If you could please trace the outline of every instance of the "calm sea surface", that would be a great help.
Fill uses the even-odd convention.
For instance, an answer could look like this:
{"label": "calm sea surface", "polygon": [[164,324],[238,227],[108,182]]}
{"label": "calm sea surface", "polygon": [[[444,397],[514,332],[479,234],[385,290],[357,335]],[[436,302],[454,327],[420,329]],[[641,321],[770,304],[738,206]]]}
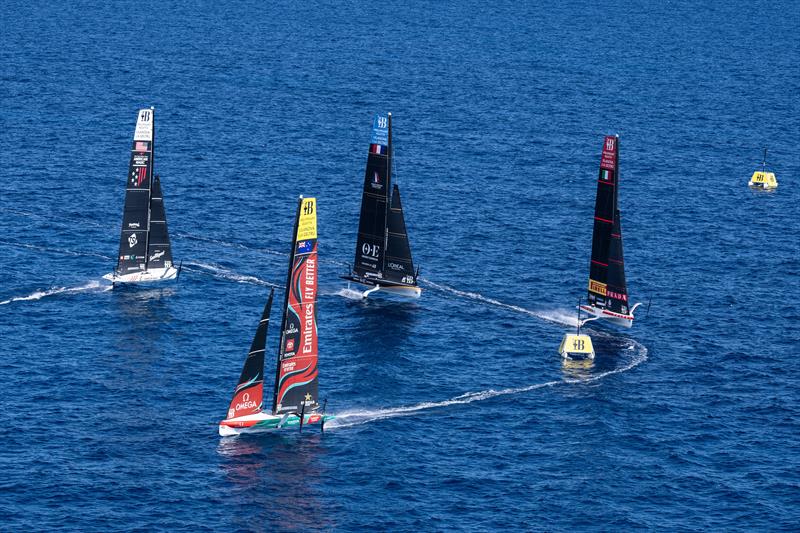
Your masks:
{"label": "calm sea surface", "polygon": [[[447,4],[412,2],[69,3],[5,5],[0,26],[0,147],[0,391],[0,530],[393,530],[792,530],[800,523],[800,314],[795,299],[800,288],[799,7],[796,2],[504,2]],[[318,197],[322,295],[319,302],[320,390],[338,419],[324,435],[311,431],[222,440],[216,435],[270,286],[283,284],[296,196]],[[405,304],[349,300],[338,277],[353,258],[361,186],[373,113],[393,111],[396,164],[415,261],[421,265],[423,297]],[[591,328],[598,354],[593,368],[564,368],[555,350],[587,285],[594,193],[602,138],[620,134],[621,204],[629,289],[633,301],[653,300],[648,318],[642,308],[633,329],[623,332]],[[156,172],[161,175],[175,258],[185,265],[178,284],[111,291],[101,278],[115,263],[129,150],[138,108],[156,106]],[[766,145],[781,186],[775,194],[755,194],[745,186]],[[273,327],[268,353],[277,350]]]}

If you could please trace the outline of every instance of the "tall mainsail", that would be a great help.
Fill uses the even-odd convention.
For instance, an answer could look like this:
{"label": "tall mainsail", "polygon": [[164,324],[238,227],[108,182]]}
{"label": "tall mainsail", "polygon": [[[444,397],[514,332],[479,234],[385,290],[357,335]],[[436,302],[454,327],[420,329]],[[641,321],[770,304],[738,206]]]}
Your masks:
{"label": "tall mainsail", "polygon": [[277,364],[273,404],[273,414],[302,411],[304,405],[308,410],[318,405],[318,356],[316,306],[318,271],[316,202],[314,198],[299,198],[293,236],[292,252],[290,256],[280,342]]}
{"label": "tall mainsail", "polygon": [[257,413],[263,411],[264,356],[269,322],[274,293],[274,289],[272,289],[264,309],[241,374],[228,410],[228,419]]}
{"label": "tall mainsail", "polygon": [[374,119],[363,189],[358,235],[356,247],[353,274],[363,278],[381,278],[383,272],[387,237],[388,194],[391,178],[391,113],[387,115],[375,115]]}
{"label": "tall mainsail", "polygon": [[619,164],[619,137],[606,135],[603,146],[597,189],[588,292],[589,305],[617,313],[628,314],[628,297],[625,277],[620,215],[618,206]]}
{"label": "tall mainsail", "polygon": [[171,267],[173,262],[169,237],[167,229],[167,225],[164,204],[159,176],[155,176],[153,180],[151,193],[150,206],[149,238],[147,264],[147,269],[160,268],[167,268]]}
{"label": "tall mainsail", "polygon": [[394,184],[388,218],[387,244],[385,258],[385,269],[383,273],[384,279],[396,282],[414,284],[416,278],[405,224],[398,186]]}
{"label": "tall mainsail", "polygon": [[117,274],[127,274],[147,270],[151,182],[153,166],[154,124],[154,108],[139,110],[127,179],[125,202],[117,268]]}

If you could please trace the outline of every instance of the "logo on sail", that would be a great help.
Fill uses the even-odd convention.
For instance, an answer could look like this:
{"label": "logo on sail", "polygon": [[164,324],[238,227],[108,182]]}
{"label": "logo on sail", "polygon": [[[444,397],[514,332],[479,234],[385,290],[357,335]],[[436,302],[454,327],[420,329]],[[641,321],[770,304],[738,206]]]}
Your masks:
{"label": "logo on sail", "polygon": [[377,170],[375,170],[372,177],[371,186],[373,188],[379,189],[383,187],[382,180],[381,176]]}
{"label": "logo on sail", "polygon": [[159,250],[154,253],[154,254],[150,256],[149,261],[155,261],[159,259],[164,256],[165,252],[164,250]]}
{"label": "logo on sail", "polygon": [[598,282],[594,280],[590,279],[589,284],[588,290],[601,295],[606,296],[607,290],[607,285],[603,283]]}
{"label": "logo on sail", "polygon": [[362,256],[373,258],[378,258],[380,251],[380,246],[377,244],[363,243],[362,248]]}
{"label": "logo on sail", "polygon": [[133,232],[128,238],[129,247],[132,248],[138,243],[137,235]]}

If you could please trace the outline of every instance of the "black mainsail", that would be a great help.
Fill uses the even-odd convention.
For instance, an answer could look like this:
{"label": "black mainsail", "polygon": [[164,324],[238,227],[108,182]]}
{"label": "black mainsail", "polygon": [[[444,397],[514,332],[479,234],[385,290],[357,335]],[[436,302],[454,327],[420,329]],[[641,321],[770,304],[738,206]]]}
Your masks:
{"label": "black mainsail", "polygon": [[385,115],[375,114],[362,192],[362,200],[353,271],[346,278],[354,281],[395,285],[416,285],[416,273],[414,269],[404,218],[398,185],[392,186],[392,161],[393,157],[392,136],[392,114]]}
{"label": "black mainsail", "polygon": [[154,108],[139,110],[132,148],[127,181],[122,227],[116,272],[120,275],[134,273],[147,270],[147,261],[150,215],[151,182],[153,169],[154,122]]}
{"label": "black mainsail", "polygon": [[597,188],[588,292],[588,302],[590,306],[625,315],[629,314],[628,296],[625,276],[620,214],[618,205],[619,167],[619,136],[606,136],[604,141]]}

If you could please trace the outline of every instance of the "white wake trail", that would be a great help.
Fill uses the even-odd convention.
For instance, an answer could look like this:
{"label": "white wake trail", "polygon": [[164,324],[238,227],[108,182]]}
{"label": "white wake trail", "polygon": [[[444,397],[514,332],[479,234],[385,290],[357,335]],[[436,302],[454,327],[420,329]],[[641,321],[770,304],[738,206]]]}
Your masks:
{"label": "white wake trail", "polygon": [[567,310],[534,311],[516,305],[510,304],[472,292],[464,291],[445,285],[436,283],[427,279],[420,277],[420,280],[429,286],[442,292],[449,293],[460,297],[482,302],[498,307],[526,314],[549,322],[573,327],[577,325],[577,318]]}
{"label": "white wake trail", "polygon": [[212,276],[240,283],[244,283],[277,288],[282,288],[278,285],[261,279],[255,276],[241,274],[217,265],[205,263],[193,262],[186,262],[182,268],[188,271]]}
{"label": "white wake trail", "polygon": [[385,419],[415,415],[424,411],[456,405],[462,405],[506,395],[515,395],[553,386],[591,383],[612,375],[627,372],[647,360],[648,349],[635,341],[631,341],[630,349],[637,350],[637,353],[629,363],[621,367],[584,378],[567,378],[519,387],[508,388],[497,390],[491,389],[483,391],[469,392],[450,399],[437,402],[425,402],[409,406],[370,410],[361,410],[347,411],[336,414],[336,418],[325,426],[334,429],[341,429]]}
{"label": "white wake trail", "polygon": [[3,244],[16,247],[48,252],[58,253],[59,254],[80,257],[97,257],[111,261],[113,258],[102,254],[90,252],[83,252],[65,249],[55,248],[15,242],[10,241],[0,240],[0,244]]}
{"label": "white wake trail", "polygon": [[71,287],[55,287],[45,290],[37,291],[25,296],[13,297],[4,301],[0,301],[0,305],[6,305],[13,302],[28,301],[36,301],[46,297],[60,294],[99,290],[106,291],[113,289],[113,285],[97,281],[91,281],[83,285]]}

